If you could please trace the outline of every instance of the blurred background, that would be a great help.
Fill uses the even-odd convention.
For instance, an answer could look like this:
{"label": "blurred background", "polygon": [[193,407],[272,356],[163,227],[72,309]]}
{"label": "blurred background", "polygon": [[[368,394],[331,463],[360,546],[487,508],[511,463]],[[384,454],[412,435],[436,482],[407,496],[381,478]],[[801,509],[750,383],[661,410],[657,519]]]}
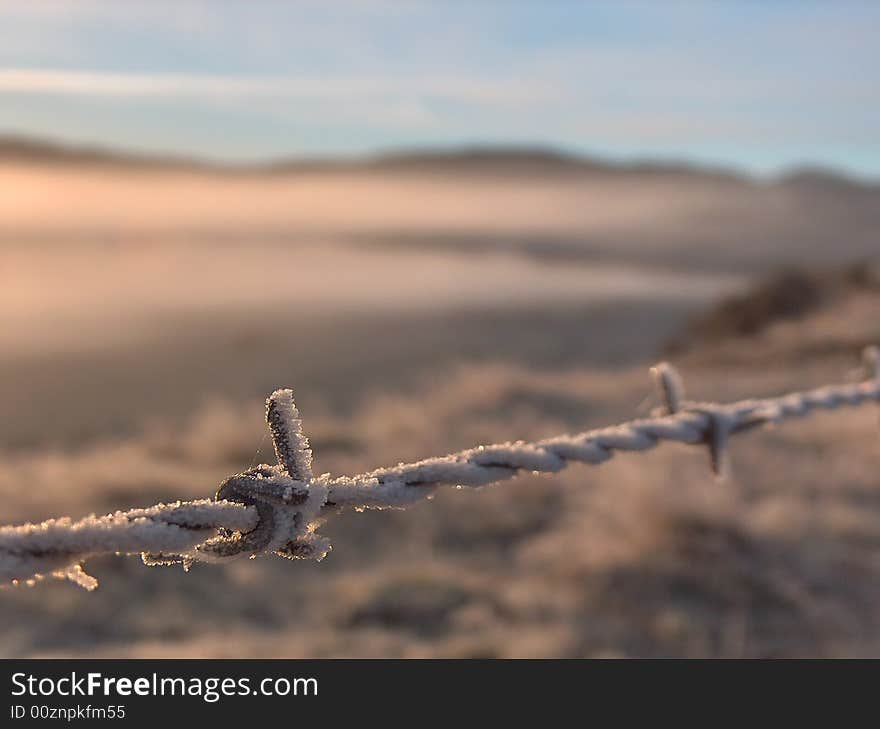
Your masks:
{"label": "blurred background", "polygon": [[[351,473],[507,439],[534,439],[644,416],[652,406],[648,365],[667,356],[679,366],[694,398],[738,399],[856,378],[860,347],[880,340],[880,41],[880,7],[873,3],[265,2],[1,2],[0,14],[0,524],[212,496],[221,478],[273,457],[262,424],[263,398],[276,387],[293,386],[315,452],[316,472]],[[876,409],[868,407],[743,436],[733,444],[733,471],[716,482],[701,450],[675,446],[474,491],[449,491],[406,511],[343,515],[325,525],[335,549],[321,564],[264,559],[221,566],[146,569],[135,557],[92,560],[101,588],[91,594],[64,582],[0,591],[0,653],[5,656],[876,656],[880,651],[880,434]]]}

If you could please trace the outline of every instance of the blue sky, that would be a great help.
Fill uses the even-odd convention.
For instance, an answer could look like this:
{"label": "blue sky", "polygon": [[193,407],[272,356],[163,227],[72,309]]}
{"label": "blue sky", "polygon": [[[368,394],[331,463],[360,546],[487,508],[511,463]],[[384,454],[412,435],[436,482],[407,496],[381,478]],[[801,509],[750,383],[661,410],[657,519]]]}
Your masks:
{"label": "blue sky", "polygon": [[0,133],[23,133],[85,143],[239,160],[289,156],[343,155],[404,147],[474,144],[541,144],[612,158],[653,157],[730,165],[762,174],[805,163],[828,165],[862,175],[880,178],[880,3],[826,2],[595,2],[486,0],[339,2],[134,2],[0,0]]}

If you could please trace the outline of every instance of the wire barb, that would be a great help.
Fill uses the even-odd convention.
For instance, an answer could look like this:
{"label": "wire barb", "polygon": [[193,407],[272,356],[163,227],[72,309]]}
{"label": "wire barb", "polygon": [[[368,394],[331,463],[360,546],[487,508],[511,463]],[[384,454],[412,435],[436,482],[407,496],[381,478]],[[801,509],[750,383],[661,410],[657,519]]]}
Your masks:
{"label": "wire barb", "polygon": [[186,567],[196,559],[207,561],[223,561],[245,555],[252,557],[271,552],[290,559],[307,557],[321,559],[329,549],[329,543],[314,534],[315,517],[326,501],[326,488],[321,484],[312,484],[311,460],[312,456],[308,441],[302,431],[302,423],[290,389],[280,389],[270,395],[266,403],[266,422],[273,441],[277,465],[261,464],[223,480],[215,495],[215,500],[237,503],[256,510],[258,518],[257,525],[248,531],[220,529],[216,535],[197,546],[195,555],[142,555],[145,564],[152,566],[182,564]]}
{"label": "wire barb", "polygon": [[717,478],[724,474],[726,463],[726,448],[734,425],[724,407],[720,407],[710,403],[690,403],[686,401],[683,380],[675,367],[665,361],[657,364],[650,369],[657,394],[663,404],[657,414],[674,415],[685,409],[706,416],[708,425],[703,435],[697,443],[708,447],[710,467]]}
{"label": "wire barb", "polygon": [[159,505],[74,521],[67,517],[36,524],[0,527],[0,584],[31,584],[46,577],[66,578],[92,590],[98,583],[82,570],[82,562],[98,553],[140,554],[146,565],[182,564],[186,570],[196,561],[215,562],[270,553],[289,559],[321,559],[330,550],[330,542],[315,532],[325,516],[342,509],[401,508],[426,497],[441,485],[481,486],[511,478],[523,471],[556,473],[574,462],[597,465],[611,459],[618,451],[641,452],[665,442],[708,446],[712,471],[721,475],[725,467],[730,436],[793,417],[804,417],[818,409],[830,410],[880,401],[880,349],[873,347],[863,352],[863,364],[867,377],[864,382],[833,385],[774,398],[745,400],[725,405],[685,401],[681,378],[672,366],[662,362],[650,370],[665,407],[656,415],[610,427],[528,443],[522,441],[475,448],[446,456],[385,468],[350,477],[314,476],[311,467],[312,455],[290,390],[278,390],[267,399],[266,416],[278,463],[260,465],[223,480],[213,499]]}
{"label": "wire barb", "polygon": [[685,394],[683,380],[675,368],[670,364],[664,361],[657,364],[651,368],[650,372],[655,384],[655,388],[664,407],[662,413],[667,414],[675,414],[680,410]]}
{"label": "wire barb", "polygon": [[880,347],[872,345],[864,348],[862,355],[862,360],[865,380],[876,380],[880,379]]}
{"label": "wire barb", "polygon": [[291,479],[307,482],[312,478],[311,464],[312,460],[312,453],[307,439],[302,432],[302,422],[298,411],[294,403],[292,389],[279,389],[272,393],[266,401],[266,421],[271,435],[278,464]]}

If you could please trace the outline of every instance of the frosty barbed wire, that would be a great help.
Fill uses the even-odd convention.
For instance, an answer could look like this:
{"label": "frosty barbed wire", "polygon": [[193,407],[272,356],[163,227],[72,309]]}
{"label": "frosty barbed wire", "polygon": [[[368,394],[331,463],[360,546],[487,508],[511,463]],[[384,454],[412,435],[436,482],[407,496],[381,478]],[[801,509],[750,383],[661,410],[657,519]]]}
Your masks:
{"label": "frosty barbed wire", "polygon": [[263,464],[225,479],[213,499],[163,504],[74,521],[67,517],[36,524],[0,527],[0,582],[32,584],[46,577],[68,578],[91,590],[98,585],[81,567],[86,558],[103,553],[140,554],[147,565],[181,564],[187,569],[194,561],[224,561],[243,556],[254,557],[271,552],[288,559],[323,559],[331,545],[316,530],[327,515],[342,509],[403,508],[444,485],[479,486],[508,479],[523,471],[555,474],[572,462],[595,465],[609,460],[618,451],[646,451],[665,441],[707,446],[712,470],[717,474],[723,471],[729,438],[736,433],[813,412],[880,401],[880,349],[871,346],[863,352],[864,382],[826,386],[773,398],[743,400],[728,404],[686,401],[682,380],[672,365],[662,362],[650,370],[663,406],[650,417],[610,427],[546,439],[534,443],[518,442],[480,447],[441,457],[379,469],[353,477],[312,474],[312,455],[290,390],[278,390],[267,399],[266,416],[278,464]]}

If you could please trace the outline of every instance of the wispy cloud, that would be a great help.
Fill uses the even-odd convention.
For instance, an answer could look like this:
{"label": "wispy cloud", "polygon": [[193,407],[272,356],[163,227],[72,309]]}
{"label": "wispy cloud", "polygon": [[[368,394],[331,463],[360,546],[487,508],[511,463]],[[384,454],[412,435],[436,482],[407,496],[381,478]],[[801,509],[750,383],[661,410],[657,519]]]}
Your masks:
{"label": "wispy cloud", "polygon": [[253,96],[291,96],[303,98],[331,98],[393,96],[431,97],[475,103],[500,104],[530,104],[554,98],[555,93],[546,85],[536,85],[510,80],[495,80],[448,76],[344,76],[340,75],[302,76],[246,76],[167,73],[119,73],[115,72],[12,68],[0,70],[0,93],[59,94],[130,97],[135,96],[231,97],[238,98]]}

